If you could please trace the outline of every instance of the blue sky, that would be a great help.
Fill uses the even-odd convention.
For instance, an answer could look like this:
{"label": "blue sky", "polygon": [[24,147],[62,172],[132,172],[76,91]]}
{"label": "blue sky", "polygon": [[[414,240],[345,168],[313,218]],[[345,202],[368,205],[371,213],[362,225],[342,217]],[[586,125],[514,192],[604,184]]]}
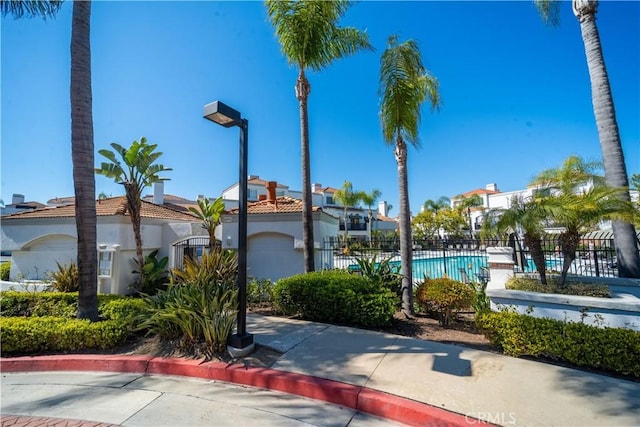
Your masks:
{"label": "blue sky", "polygon": [[[366,30],[376,50],[339,60],[320,73],[308,73],[312,88],[309,103],[312,182],[339,188],[347,178],[357,190],[381,189],[383,199],[398,207],[397,171],[392,149],[383,142],[378,116],[379,61],[389,35],[418,39],[426,66],[439,80],[443,106],[434,114],[425,106],[420,130],[421,148],[409,150],[409,183],[411,210],[416,214],[425,200],[455,195],[496,182],[501,191],[521,190],[541,170],[557,166],[572,153],[593,161],[601,156],[591,101],[589,76],[579,26],[567,1],[561,5],[560,27],[544,26],[531,1],[413,2],[363,1],[350,8],[341,24]],[[238,179],[238,131],[217,126],[202,118],[202,107],[217,99],[239,110],[249,121],[249,173],[289,185],[293,189],[301,189],[299,112],[294,90],[297,71],[285,62],[262,2],[161,2],[95,1],[92,10],[93,111],[96,165],[102,160],[97,151],[116,141],[125,146],[144,135],[164,153],[159,162],[174,170],[167,173],[166,193],[193,199],[200,193],[214,198]],[[57,18],[47,20],[2,18],[1,39],[1,198],[9,204],[13,193],[23,193],[29,202],[73,195],[70,140],[69,57],[71,2],[66,2]],[[640,172],[640,2],[600,2],[598,22],[629,174]],[[116,196],[124,193],[122,188],[103,176],[96,176],[96,191]]]}

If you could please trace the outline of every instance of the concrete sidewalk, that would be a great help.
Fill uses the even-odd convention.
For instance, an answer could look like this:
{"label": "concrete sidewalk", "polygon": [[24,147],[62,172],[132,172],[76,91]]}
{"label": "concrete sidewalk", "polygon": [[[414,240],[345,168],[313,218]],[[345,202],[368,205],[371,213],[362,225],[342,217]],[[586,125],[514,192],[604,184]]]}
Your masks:
{"label": "concrete sidewalk", "polygon": [[[153,358],[105,358],[92,360],[91,356],[60,356],[53,359],[20,358],[2,360],[2,371],[67,370],[104,370],[134,373],[183,375],[230,382],[281,391],[322,400],[355,410],[350,414],[369,413],[413,425],[472,425],[481,420],[500,425],[544,426],[640,426],[640,383],[463,347],[413,339],[358,329],[272,317],[248,315],[247,329],[259,344],[273,348],[284,353],[269,369],[246,368],[241,365],[208,364],[197,361],[172,360]],[[344,424],[327,409],[325,416],[308,422],[314,425],[358,425],[356,417]],[[171,408],[171,412],[189,415],[190,405],[183,404]],[[246,409],[254,408],[252,389],[246,389]],[[182,418],[183,422],[174,425],[227,425],[216,423],[200,424],[189,418]],[[5,410],[5,383],[3,378],[2,414]],[[29,392],[25,392],[19,398],[30,399]],[[135,380],[151,381],[147,376]],[[244,425],[255,425],[251,420]],[[153,425],[132,423],[127,425]]]}
{"label": "concrete sidewalk", "polygon": [[[286,352],[271,368],[305,374],[358,385],[425,403],[470,417],[502,425],[543,426],[640,426],[640,382],[627,381],[579,370],[456,346],[351,328],[270,317],[249,316],[249,331],[256,334],[256,341]],[[300,331],[306,331],[303,339]]]}

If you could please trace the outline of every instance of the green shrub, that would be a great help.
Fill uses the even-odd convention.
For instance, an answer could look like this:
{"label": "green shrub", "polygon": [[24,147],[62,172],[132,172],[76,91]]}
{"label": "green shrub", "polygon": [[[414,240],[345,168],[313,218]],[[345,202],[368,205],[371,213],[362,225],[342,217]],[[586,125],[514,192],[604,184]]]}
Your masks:
{"label": "green shrub", "polygon": [[134,326],[141,313],[145,311],[146,305],[142,299],[136,298],[124,297],[122,298],[112,299],[99,301],[98,307],[100,316],[104,319],[121,321]]}
{"label": "green shrub", "polygon": [[0,265],[0,280],[7,281],[9,280],[10,274],[11,262],[5,262],[1,264]]}
{"label": "green shrub", "polygon": [[434,312],[438,314],[440,325],[446,327],[459,311],[465,309],[470,309],[474,302],[475,294],[474,289],[464,283],[447,278],[440,278],[436,279],[426,279],[416,290],[416,301],[421,309],[427,312]]}
{"label": "green shrub", "polygon": [[60,263],[56,262],[58,270],[52,273],[51,274],[51,289],[60,292],[77,292],[79,284],[78,271],[77,265],[73,262],[62,265]]}
{"label": "green shrub", "polygon": [[474,295],[473,308],[476,316],[480,313],[486,312],[491,310],[491,302],[489,297],[487,296],[486,291],[487,283],[480,282],[470,283],[474,290]]}
{"label": "green shrub", "polygon": [[78,293],[48,292],[32,292],[2,291],[0,295],[1,316],[5,317],[22,316],[26,317],[39,316],[75,317],[77,310]]}
{"label": "green shrub", "polygon": [[[0,296],[1,317],[34,317],[49,316],[74,318],[77,314],[78,293],[48,292],[33,292],[1,291]],[[111,313],[136,311],[140,306],[136,299],[118,295],[110,295],[98,294],[98,307],[103,317],[109,319],[122,318],[125,314],[114,314],[114,318]],[[114,308],[108,307],[114,304]]]}
{"label": "green shrub", "polygon": [[274,288],[274,302],[277,308],[285,314],[298,315],[307,320],[370,327],[376,327],[386,325],[390,323],[396,310],[397,302],[397,296],[380,283],[358,275],[351,274],[346,271],[335,270],[302,274],[278,280]]}
{"label": "green shrub", "polygon": [[107,349],[123,343],[129,334],[129,329],[124,322],[113,320],[92,323],[87,320],[72,319],[57,317],[2,317],[0,321],[0,328],[2,332],[2,353],[36,353],[56,351],[75,351],[87,349]]}
{"label": "green shrub", "polygon": [[229,289],[222,285],[211,282],[200,284],[184,283],[177,285],[171,285],[164,291],[160,291],[154,296],[150,296],[143,299],[143,310],[135,320],[138,329],[167,338],[181,338],[183,346],[195,346],[204,341],[208,351],[215,352],[223,351],[237,315],[237,291]]}
{"label": "green shrub", "polygon": [[274,284],[271,280],[267,279],[252,279],[247,285],[247,300],[248,304],[253,305],[262,305],[271,303],[273,300],[273,290]]}
{"label": "green shrub", "polygon": [[547,278],[547,285],[543,285],[538,278],[522,277],[511,277],[504,286],[508,289],[525,291],[543,293],[548,293],[581,296],[589,296],[593,297],[610,298],[611,294],[608,286],[601,284],[571,282],[567,282],[562,286],[560,286],[557,279],[553,277]]}
{"label": "green shrub", "polygon": [[144,258],[144,264],[141,269],[136,258],[133,259],[138,269],[131,272],[140,275],[140,279],[138,281],[131,285],[132,288],[146,295],[155,295],[160,289],[165,289],[168,281],[168,270],[167,272],[168,257],[164,257],[158,260],[157,258],[158,250],[154,250]]}
{"label": "green shrub", "polygon": [[203,253],[202,257],[198,259],[187,258],[183,269],[172,269],[172,283],[188,283],[201,286],[205,286],[209,284],[216,284],[223,285],[227,290],[232,289],[236,286],[237,278],[237,254],[233,251],[226,250],[216,247],[207,252]]}
{"label": "green shrub", "polygon": [[501,347],[505,354],[517,357],[525,355],[546,357],[556,360],[568,362],[574,365],[606,370],[640,378],[640,333],[632,330],[617,328],[600,328],[582,323],[566,322],[545,318],[537,318],[508,311],[481,313],[476,319],[477,326],[492,343]]}

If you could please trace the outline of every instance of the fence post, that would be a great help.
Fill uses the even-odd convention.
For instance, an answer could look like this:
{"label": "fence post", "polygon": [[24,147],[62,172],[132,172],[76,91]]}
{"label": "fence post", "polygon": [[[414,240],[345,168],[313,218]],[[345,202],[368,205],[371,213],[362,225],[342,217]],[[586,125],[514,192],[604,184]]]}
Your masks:
{"label": "fence post", "polygon": [[505,289],[505,286],[508,279],[514,276],[513,269],[514,265],[513,256],[513,249],[510,247],[487,247],[486,250],[488,257],[488,263],[490,274],[490,278],[486,289]]}

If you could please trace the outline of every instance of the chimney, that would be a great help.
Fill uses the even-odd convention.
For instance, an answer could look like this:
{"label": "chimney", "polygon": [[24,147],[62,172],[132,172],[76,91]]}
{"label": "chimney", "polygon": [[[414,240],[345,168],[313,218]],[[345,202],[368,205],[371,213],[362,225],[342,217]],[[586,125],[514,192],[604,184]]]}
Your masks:
{"label": "chimney", "polygon": [[267,200],[271,202],[275,202],[276,198],[276,192],[277,182],[275,181],[269,181],[266,183],[267,193]]}
{"label": "chimney", "polygon": [[158,181],[154,183],[154,188],[153,203],[159,205],[163,205],[164,203],[164,181]]}
{"label": "chimney", "polygon": [[486,185],[485,189],[489,191],[498,191],[497,184],[495,183],[490,183]]}
{"label": "chimney", "polygon": [[380,215],[387,216],[388,212],[388,206],[386,201],[380,201],[378,205],[378,212]]}
{"label": "chimney", "polygon": [[319,183],[313,183],[312,186],[312,192],[316,193],[320,193],[322,190],[322,185]]}
{"label": "chimney", "polygon": [[12,204],[14,205],[21,204],[25,202],[25,196],[22,194],[18,194],[14,193],[12,196]]}

